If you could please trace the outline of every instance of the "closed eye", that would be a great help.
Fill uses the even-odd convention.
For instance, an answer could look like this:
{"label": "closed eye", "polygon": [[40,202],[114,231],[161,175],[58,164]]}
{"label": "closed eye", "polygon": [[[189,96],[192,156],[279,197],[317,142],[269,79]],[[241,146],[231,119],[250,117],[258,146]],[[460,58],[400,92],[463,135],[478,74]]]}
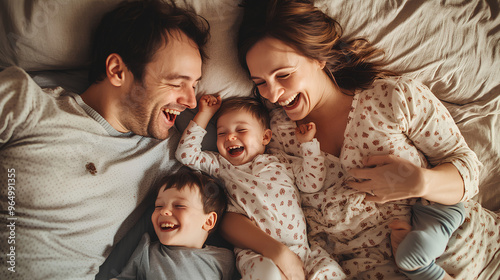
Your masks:
{"label": "closed eye", "polygon": [[258,86],[256,87],[261,86],[265,84],[265,81],[261,81],[263,82],[254,82],[255,86]]}
{"label": "closed eye", "polygon": [[290,73],[286,73],[288,74],[279,75],[275,76],[278,78],[283,79],[287,78],[292,74]]}

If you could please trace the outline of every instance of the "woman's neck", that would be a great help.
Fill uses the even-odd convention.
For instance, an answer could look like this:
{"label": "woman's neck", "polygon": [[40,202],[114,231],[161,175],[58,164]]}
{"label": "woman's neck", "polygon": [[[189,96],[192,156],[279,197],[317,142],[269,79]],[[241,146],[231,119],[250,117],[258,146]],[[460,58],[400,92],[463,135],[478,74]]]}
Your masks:
{"label": "woman's neck", "polygon": [[344,133],[347,125],[349,113],[351,109],[353,100],[353,93],[341,90],[337,85],[337,84],[330,80],[330,86],[325,87],[321,100],[311,113],[299,123],[315,122],[317,128],[316,137],[320,143],[322,151],[332,154],[338,157],[340,154],[344,139]]}
{"label": "woman's neck", "polygon": [[320,123],[324,122],[329,123],[332,119],[336,119],[344,117],[347,118],[348,113],[351,109],[354,93],[343,89],[339,88],[337,84],[333,81],[325,74],[326,80],[322,89],[321,97],[318,103],[314,109],[301,121],[305,123],[310,122]]}

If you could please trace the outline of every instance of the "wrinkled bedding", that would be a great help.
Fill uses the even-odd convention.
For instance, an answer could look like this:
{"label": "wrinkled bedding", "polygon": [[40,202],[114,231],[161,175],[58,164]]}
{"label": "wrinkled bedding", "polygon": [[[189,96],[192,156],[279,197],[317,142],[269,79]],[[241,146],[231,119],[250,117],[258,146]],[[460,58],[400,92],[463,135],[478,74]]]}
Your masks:
{"label": "wrinkled bedding", "polygon": [[[379,47],[385,49],[390,69],[421,81],[441,100],[449,111],[468,144],[483,164],[479,180],[479,193],[472,198],[478,205],[472,204],[469,220],[483,219],[478,209],[482,207],[494,211],[500,211],[500,0],[494,0],[386,0],[353,1],[349,0],[316,0],[316,5],[333,17],[342,25],[346,38],[364,37]],[[86,67],[89,61],[88,46],[91,31],[102,14],[112,8],[118,1],[87,0],[83,1],[21,1],[0,1],[0,69],[13,65],[18,65],[31,73],[37,83],[44,87],[60,85],[72,91],[81,92],[86,88]],[[223,98],[236,95],[250,95],[251,84],[237,62],[235,41],[242,12],[236,0],[176,0],[181,5],[190,5],[210,22],[212,36],[208,48],[209,60],[203,65],[203,78],[198,85],[198,93],[219,93]],[[498,246],[499,240],[494,244],[484,244],[483,234],[498,234],[498,221],[495,229],[478,229],[466,220],[462,235],[456,237],[467,241],[468,246],[458,248],[460,243],[451,242],[449,250],[439,260],[461,279],[470,279],[468,270],[461,270],[461,265],[474,257],[474,246]],[[480,275],[479,279],[500,279],[500,255],[493,252],[489,263],[474,262],[475,266],[469,268]],[[193,111],[183,113],[177,120],[179,131],[183,129],[194,115]],[[319,242],[334,253],[338,249],[319,232],[313,242]],[[387,266],[385,271],[371,275],[371,279],[380,279],[393,273],[393,266]],[[204,142],[204,148],[215,149],[215,142]],[[128,218],[123,227],[128,228],[136,221]],[[215,136],[215,129],[209,127],[207,131]],[[453,252],[467,256],[459,259]],[[102,244],[103,249],[115,244]],[[352,267],[364,263],[347,264]],[[342,193],[329,193],[331,197]],[[216,139],[207,135],[206,139]],[[328,226],[320,230],[328,231]]]}

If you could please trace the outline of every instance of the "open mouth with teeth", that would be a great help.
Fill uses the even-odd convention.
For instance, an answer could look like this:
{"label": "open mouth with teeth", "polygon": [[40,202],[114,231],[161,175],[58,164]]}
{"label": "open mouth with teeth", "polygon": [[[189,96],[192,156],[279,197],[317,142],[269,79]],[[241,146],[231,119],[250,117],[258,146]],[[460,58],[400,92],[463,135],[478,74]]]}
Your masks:
{"label": "open mouth with teeth", "polygon": [[278,104],[286,109],[291,109],[295,107],[298,103],[299,98],[300,96],[300,92],[289,98],[287,100],[278,102]]}
{"label": "open mouth with teeth", "polygon": [[177,229],[181,226],[177,225],[174,225],[176,224],[166,222],[162,222],[161,224],[160,222],[160,229],[163,231],[172,231]]}
{"label": "open mouth with teeth", "polygon": [[244,147],[242,146],[232,146],[228,148],[227,147],[227,151],[231,157],[236,157],[242,154],[244,150]]}
{"label": "open mouth with teeth", "polygon": [[180,113],[180,111],[169,109],[164,109],[163,112],[166,117],[167,121],[174,123],[176,118]]}

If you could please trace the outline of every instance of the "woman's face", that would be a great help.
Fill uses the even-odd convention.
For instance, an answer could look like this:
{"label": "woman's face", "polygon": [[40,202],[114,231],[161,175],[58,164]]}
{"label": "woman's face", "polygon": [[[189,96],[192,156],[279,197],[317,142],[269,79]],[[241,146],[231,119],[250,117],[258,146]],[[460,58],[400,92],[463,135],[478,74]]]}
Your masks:
{"label": "woman's face", "polygon": [[277,39],[268,37],[263,39],[255,44],[248,52],[246,58],[247,64],[253,81],[257,87],[261,96],[271,102],[283,107],[290,118],[295,121],[304,119],[319,103],[323,98],[326,88],[325,78],[327,78],[326,74],[323,70],[325,63],[304,56],[288,45]]}

